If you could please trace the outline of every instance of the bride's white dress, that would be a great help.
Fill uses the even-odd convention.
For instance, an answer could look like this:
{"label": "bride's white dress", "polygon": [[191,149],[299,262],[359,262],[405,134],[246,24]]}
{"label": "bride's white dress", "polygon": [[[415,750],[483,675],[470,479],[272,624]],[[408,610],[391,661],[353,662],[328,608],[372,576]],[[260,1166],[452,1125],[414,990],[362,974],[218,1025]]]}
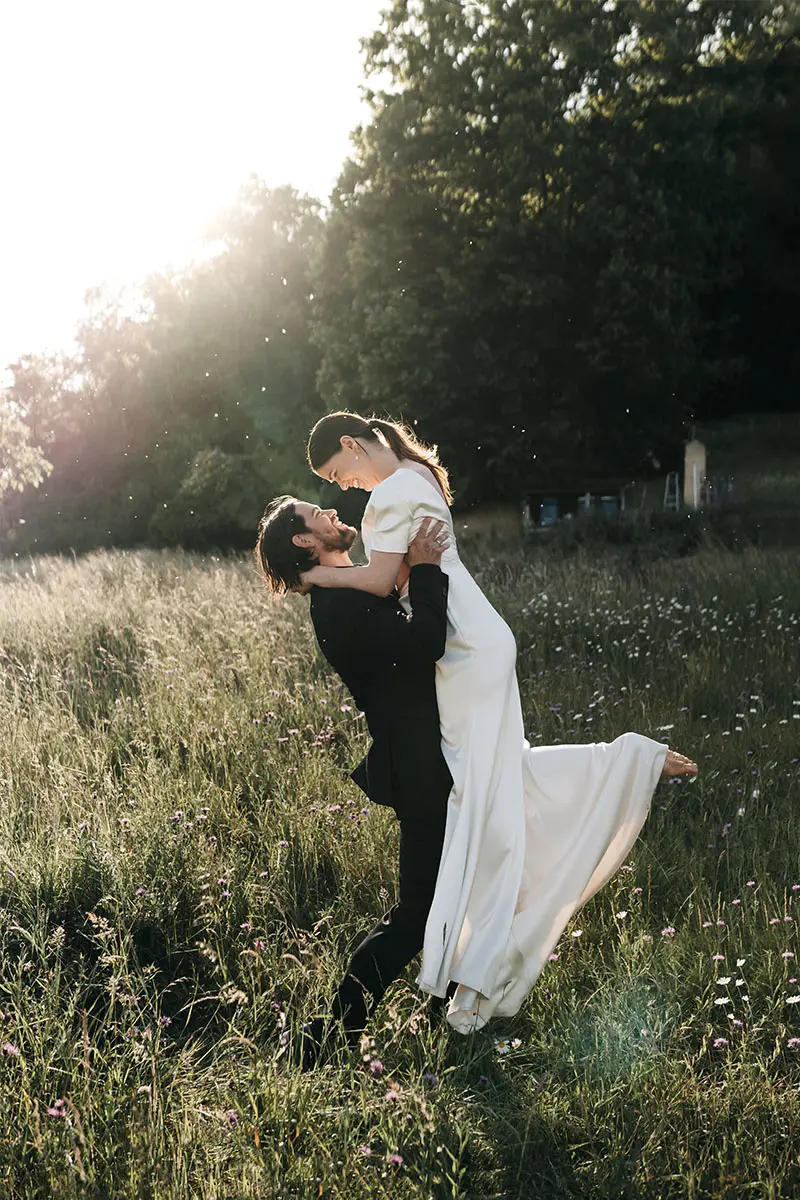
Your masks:
{"label": "bride's white dress", "polygon": [[460,983],[447,1011],[447,1021],[461,1033],[472,1033],[492,1017],[516,1014],[572,915],[615,873],[628,854],[646,820],[668,747],[636,733],[626,733],[612,742],[532,748],[525,739],[515,668],[516,646],[512,632],[481,591],[459,557],[449,509],[436,484],[414,468],[400,468],[374,488],[362,519],[362,537],[368,557],[374,551],[404,553],[426,515],[446,522],[452,538],[440,564],[449,577],[447,644],[435,673],[444,752],[454,783],[449,799],[443,851],[432,906],[428,917],[418,986],[442,997],[450,979]]}

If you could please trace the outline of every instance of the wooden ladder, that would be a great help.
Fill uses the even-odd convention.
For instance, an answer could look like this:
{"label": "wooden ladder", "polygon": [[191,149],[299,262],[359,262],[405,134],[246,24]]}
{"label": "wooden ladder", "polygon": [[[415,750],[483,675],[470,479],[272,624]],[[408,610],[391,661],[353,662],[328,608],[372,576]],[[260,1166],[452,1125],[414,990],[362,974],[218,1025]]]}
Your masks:
{"label": "wooden ladder", "polygon": [[679,486],[679,473],[676,471],[670,471],[667,475],[665,485],[663,507],[665,511],[678,511],[680,507]]}

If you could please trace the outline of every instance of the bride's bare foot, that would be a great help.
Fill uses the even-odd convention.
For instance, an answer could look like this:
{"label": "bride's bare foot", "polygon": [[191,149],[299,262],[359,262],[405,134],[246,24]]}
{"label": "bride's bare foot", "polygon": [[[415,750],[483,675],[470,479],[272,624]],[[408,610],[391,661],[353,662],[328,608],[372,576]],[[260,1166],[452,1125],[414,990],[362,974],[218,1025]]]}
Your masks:
{"label": "bride's bare foot", "polygon": [[687,757],[675,751],[668,749],[665,762],[662,771],[662,776],[696,775],[698,772],[698,765]]}

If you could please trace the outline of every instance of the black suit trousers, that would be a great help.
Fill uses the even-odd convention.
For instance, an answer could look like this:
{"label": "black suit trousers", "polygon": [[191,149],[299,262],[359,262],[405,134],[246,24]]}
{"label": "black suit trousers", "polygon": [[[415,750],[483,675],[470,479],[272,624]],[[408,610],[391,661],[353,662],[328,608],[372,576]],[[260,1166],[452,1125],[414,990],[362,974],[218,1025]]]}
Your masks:
{"label": "black suit trousers", "polygon": [[433,898],[443,844],[447,810],[446,796],[430,798],[432,802],[426,812],[417,810],[397,815],[400,823],[399,883],[397,903],[384,914],[355,950],[344,978],[339,986],[334,1004],[334,1015],[342,1020],[347,1032],[363,1031],[368,1015],[381,1000],[387,988],[422,949],[426,922]]}

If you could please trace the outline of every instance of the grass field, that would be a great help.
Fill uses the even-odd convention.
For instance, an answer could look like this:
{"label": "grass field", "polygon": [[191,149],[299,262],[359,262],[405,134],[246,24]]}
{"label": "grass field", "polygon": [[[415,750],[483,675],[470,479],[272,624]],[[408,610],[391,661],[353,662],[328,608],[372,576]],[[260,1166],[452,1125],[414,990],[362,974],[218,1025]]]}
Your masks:
{"label": "grass field", "polygon": [[570,927],[519,1015],[469,1037],[431,1028],[411,970],[390,992],[359,1053],[305,1077],[272,1061],[280,1013],[321,1011],[355,941],[394,899],[396,828],[390,813],[366,807],[345,774],[365,745],[364,722],[318,656],[302,598],[269,602],[251,565],[169,552],[98,553],[81,560],[28,560],[0,572],[0,1197],[129,1200],[383,1197],[488,1200],[699,1197],[793,1198],[800,1195],[800,938],[800,573],[795,552],[749,550],[735,555],[708,552],[627,572],[623,563],[499,554],[474,561],[475,574],[517,633],[525,724],[532,742],[609,740],[629,728],[665,740],[701,763],[697,781],[662,783],[633,858]]}

